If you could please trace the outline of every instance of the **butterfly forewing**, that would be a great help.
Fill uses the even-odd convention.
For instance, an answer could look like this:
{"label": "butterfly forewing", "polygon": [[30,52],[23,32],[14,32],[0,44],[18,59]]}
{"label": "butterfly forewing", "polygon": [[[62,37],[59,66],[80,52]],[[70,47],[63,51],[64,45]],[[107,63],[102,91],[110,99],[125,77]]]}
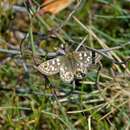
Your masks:
{"label": "butterfly forewing", "polygon": [[94,52],[94,53],[91,51],[81,51],[79,52],[75,52],[76,58],[78,63],[79,62],[80,62],[82,66],[87,67],[91,66],[90,65],[98,63],[101,59],[103,57],[101,55]]}
{"label": "butterfly forewing", "polygon": [[96,53],[97,54],[93,55],[92,51],[81,51],[77,52],[74,52],[73,54],[76,62],[75,65],[76,63],[75,76],[76,78],[81,79],[87,74],[87,71],[90,66],[99,62],[101,58],[101,56],[100,55]]}
{"label": "butterfly forewing", "polygon": [[59,71],[61,63],[61,57],[59,57],[49,60],[46,61],[42,63],[37,67],[39,71],[43,74],[48,75],[53,75],[59,73]]}
{"label": "butterfly forewing", "polygon": [[80,51],[78,52],[73,52],[75,64],[75,69],[74,73],[76,78],[78,79],[82,79],[86,74],[87,72],[87,68],[89,65],[90,63],[91,65],[91,53],[90,52]]}

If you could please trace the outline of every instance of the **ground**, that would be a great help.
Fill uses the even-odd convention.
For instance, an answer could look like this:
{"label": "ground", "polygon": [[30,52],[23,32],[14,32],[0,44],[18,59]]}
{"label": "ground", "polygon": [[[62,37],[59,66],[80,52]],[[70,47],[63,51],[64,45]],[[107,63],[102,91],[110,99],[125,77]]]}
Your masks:
{"label": "ground", "polygon": [[[69,130],[130,130],[130,60],[130,1],[128,0],[121,1],[115,0],[87,0],[76,0],[73,2],[66,8],[56,14],[38,12],[42,1],[32,0],[34,1],[29,0],[23,3],[23,1],[5,1],[0,1],[0,80],[0,130],[7,130]],[[61,80],[59,74],[48,76],[41,74],[36,67],[40,64],[50,59],[57,58],[60,52],[70,53],[78,48],[84,51],[92,51],[101,56],[101,60],[95,65],[89,66],[86,76],[80,80],[76,80],[72,83],[66,83]],[[69,63],[62,60],[62,64],[68,67]]]}

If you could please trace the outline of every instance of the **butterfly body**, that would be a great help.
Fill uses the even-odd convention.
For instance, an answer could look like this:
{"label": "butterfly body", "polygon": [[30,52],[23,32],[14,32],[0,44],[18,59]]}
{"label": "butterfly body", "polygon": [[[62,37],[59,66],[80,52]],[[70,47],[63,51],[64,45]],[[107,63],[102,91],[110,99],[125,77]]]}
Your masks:
{"label": "butterfly body", "polygon": [[[39,71],[43,74],[48,75],[46,76],[53,75],[58,73],[60,74],[60,78],[65,82],[70,83],[76,78],[77,79],[81,79],[84,77],[82,76],[87,74],[87,70],[92,64],[92,52],[90,51],[78,51],[80,52],[73,51],[68,53],[63,56],[59,56],[55,58],[48,60],[42,63],[37,67]],[[97,54],[96,56],[95,54],[95,63],[97,63],[101,56]]]}

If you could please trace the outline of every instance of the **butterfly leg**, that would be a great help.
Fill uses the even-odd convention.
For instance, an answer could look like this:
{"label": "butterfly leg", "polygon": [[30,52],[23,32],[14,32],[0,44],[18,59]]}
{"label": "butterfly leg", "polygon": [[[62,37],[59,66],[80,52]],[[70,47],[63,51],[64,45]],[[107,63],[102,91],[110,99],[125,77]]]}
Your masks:
{"label": "butterfly leg", "polygon": [[43,76],[45,80],[45,88],[49,87],[51,91],[51,95],[53,95],[50,97],[55,98],[53,97],[57,96],[55,89],[55,86],[49,79],[46,75],[43,75]]}

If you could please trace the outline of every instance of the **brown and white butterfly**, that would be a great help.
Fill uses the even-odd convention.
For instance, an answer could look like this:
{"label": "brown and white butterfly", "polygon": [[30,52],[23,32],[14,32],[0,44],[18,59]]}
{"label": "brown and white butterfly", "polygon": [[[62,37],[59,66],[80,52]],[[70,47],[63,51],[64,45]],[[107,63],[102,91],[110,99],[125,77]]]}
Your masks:
{"label": "brown and white butterfly", "polygon": [[101,57],[101,55],[97,54],[94,55],[94,58],[92,51],[77,51],[79,52],[74,51],[69,53],[68,53],[63,56],[57,56],[57,57],[46,61],[40,64],[37,68],[41,73],[48,76],[57,74],[58,72],[60,75],[61,80],[67,83],[71,83],[75,78],[78,79],[82,79],[84,74],[85,76],[87,73],[88,68],[93,64],[93,61],[95,62],[94,65],[95,64],[100,61]]}

